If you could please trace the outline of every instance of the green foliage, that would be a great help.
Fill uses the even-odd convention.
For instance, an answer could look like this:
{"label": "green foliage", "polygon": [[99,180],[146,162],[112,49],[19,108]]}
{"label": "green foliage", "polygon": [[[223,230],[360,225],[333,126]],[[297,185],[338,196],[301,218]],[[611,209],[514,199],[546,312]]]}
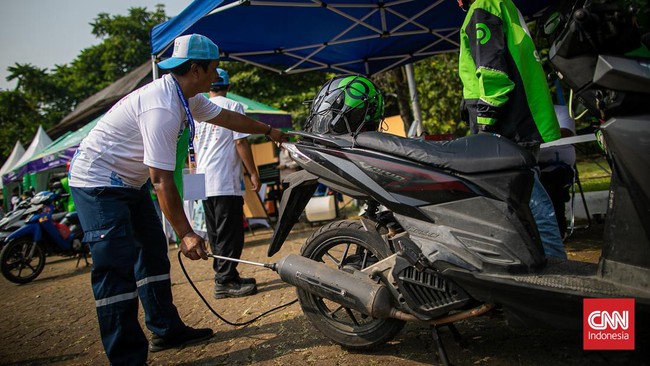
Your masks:
{"label": "green foliage", "polygon": [[[458,53],[452,53],[436,55],[420,61],[414,64],[414,71],[424,130],[429,134],[442,134],[451,133],[457,136],[465,136],[468,132],[468,127],[459,121],[459,108],[462,97],[462,84],[458,75]],[[386,94],[386,116],[400,114],[407,130],[414,119],[411,110],[411,98],[405,73],[402,69],[388,71],[372,78]]]}
{"label": "green foliage", "polygon": [[25,145],[25,140],[23,136],[33,136],[38,128],[38,124],[33,123],[34,120],[38,121],[40,117],[37,107],[32,100],[25,98],[25,94],[19,91],[16,90],[12,91],[4,91],[0,92],[0,119],[0,140],[3,144],[0,144],[0,152],[4,157],[8,157],[12,150],[16,141],[20,141]]}
{"label": "green foliage", "polygon": [[434,56],[415,63],[415,73],[424,129],[430,134],[452,133],[458,136],[465,136],[469,131],[468,127],[460,121],[460,105],[462,98],[462,84],[458,72],[458,53],[449,53]]}
{"label": "green foliage", "polygon": [[404,122],[406,131],[413,120],[413,115],[411,109],[410,97],[405,72],[403,68],[399,68],[388,71],[375,76],[371,79],[380,87],[384,94],[385,111],[384,115],[387,117],[394,116],[399,114]]}

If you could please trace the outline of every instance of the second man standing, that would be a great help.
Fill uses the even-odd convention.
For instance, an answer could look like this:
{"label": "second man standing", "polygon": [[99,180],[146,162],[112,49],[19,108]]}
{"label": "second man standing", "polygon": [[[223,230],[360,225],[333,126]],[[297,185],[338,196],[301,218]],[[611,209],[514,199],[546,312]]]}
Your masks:
{"label": "second man standing", "polygon": [[[239,259],[242,253],[244,241],[243,206],[243,197],[244,189],[242,171],[242,163],[250,176],[252,187],[257,192],[260,188],[260,179],[254,161],[247,134],[237,132],[218,126],[206,123],[198,123],[195,143],[197,150],[197,172],[205,174],[206,192],[207,199],[203,201],[208,237],[212,253],[217,255]],[[236,262],[214,259],[213,267],[215,272],[215,298],[238,297],[255,294],[257,290],[255,278],[244,278],[239,276]],[[244,108],[242,104],[226,97],[230,84],[227,72],[217,67],[218,80],[211,84],[209,96],[211,102],[225,109],[244,114]]]}

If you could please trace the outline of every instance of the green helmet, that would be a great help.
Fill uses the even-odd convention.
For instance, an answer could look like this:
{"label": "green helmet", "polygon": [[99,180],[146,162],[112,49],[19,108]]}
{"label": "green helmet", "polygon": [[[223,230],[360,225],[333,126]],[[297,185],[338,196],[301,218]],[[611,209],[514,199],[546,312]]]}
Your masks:
{"label": "green helmet", "polygon": [[321,89],[314,100],[311,109],[305,128],[308,132],[341,134],[346,133],[355,134],[362,131],[377,130],[383,120],[384,106],[382,93],[374,83],[366,77],[357,75],[347,75],[334,78],[326,83]]}

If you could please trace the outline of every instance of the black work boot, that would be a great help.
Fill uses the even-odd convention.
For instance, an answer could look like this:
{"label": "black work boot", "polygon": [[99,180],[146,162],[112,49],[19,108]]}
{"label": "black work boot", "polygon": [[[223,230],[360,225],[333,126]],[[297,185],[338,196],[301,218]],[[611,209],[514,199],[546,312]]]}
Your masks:
{"label": "black work boot", "polygon": [[252,277],[240,277],[235,281],[238,282],[239,282],[243,284],[256,284],[256,279]]}
{"label": "black work boot", "polygon": [[240,297],[252,295],[257,292],[257,288],[255,283],[246,283],[243,281],[231,281],[223,284],[219,283],[215,283],[215,290],[214,297],[218,299],[230,297]]}
{"label": "black work boot", "polygon": [[187,345],[193,344],[211,338],[213,334],[212,328],[199,328],[197,329],[186,326],[173,335],[164,338],[154,333],[150,342],[149,349],[152,352],[157,352],[172,348],[178,348]]}

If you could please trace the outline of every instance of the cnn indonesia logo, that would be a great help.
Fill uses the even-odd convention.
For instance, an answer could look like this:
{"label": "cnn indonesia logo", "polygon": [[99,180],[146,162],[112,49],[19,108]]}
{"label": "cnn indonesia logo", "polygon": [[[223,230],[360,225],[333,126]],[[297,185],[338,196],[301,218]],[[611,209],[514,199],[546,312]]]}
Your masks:
{"label": "cnn indonesia logo", "polygon": [[632,298],[613,298],[609,299],[583,299],[583,349],[588,350],[635,350],[634,316],[635,300]]}

